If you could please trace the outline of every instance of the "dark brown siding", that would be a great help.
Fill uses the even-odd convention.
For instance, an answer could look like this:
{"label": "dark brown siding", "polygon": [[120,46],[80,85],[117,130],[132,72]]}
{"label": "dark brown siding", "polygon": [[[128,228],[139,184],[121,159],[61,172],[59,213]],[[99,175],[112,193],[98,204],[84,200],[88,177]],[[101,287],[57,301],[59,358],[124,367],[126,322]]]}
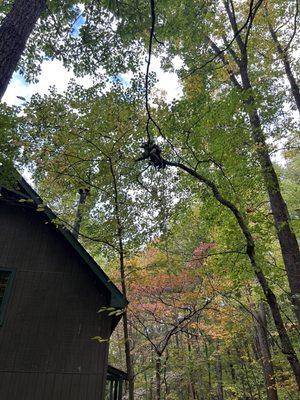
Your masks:
{"label": "dark brown siding", "polygon": [[3,325],[0,329],[0,400],[7,400],[98,400],[102,399],[107,366],[108,344],[102,344],[90,339],[94,336],[108,337],[110,332],[110,320],[97,312],[100,306],[109,304],[109,295],[89,268],[59,232],[45,220],[43,214],[30,208],[8,205],[0,202],[0,268],[14,268],[16,272],[13,284],[13,288]]}

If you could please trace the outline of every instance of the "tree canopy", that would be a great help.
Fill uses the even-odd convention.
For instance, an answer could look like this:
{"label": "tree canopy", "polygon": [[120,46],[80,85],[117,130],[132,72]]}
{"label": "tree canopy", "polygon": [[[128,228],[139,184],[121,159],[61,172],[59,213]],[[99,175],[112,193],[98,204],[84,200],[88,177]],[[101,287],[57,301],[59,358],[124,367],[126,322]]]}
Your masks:
{"label": "tree canopy", "polygon": [[[111,344],[111,360],[129,371],[128,398],[156,400],[297,399],[300,385],[299,340],[300,303],[299,206],[299,115],[300,111],[298,1],[280,0],[209,1],[205,0],[70,1],[60,2],[53,0],[43,4],[14,67],[29,81],[37,81],[43,60],[58,59],[77,76],[87,76],[92,80],[89,88],[84,87],[72,80],[64,92],[52,86],[47,94],[35,94],[29,99],[22,99],[21,107],[10,107],[2,103],[0,117],[1,181],[13,181],[12,164],[30,173],[38,191],[58,214],[59,222],[72,230],[76,217],[81,216],[74,233],[110,276],[117,281],[130,302],[123,314],[123,328],[119,327]],[[153,60],[160,62],[162,70],[176,73],[183,93],[170,102],[157,87],[158,76],[152,70]],[[1,3],[0,51],[5,34],[6,25],[22,0]],[[88,194],[82,203],[78,197],[80,189]],[[3,73],[0,55],[0,78]],[[175,60],[181,60],[177,69]]]}

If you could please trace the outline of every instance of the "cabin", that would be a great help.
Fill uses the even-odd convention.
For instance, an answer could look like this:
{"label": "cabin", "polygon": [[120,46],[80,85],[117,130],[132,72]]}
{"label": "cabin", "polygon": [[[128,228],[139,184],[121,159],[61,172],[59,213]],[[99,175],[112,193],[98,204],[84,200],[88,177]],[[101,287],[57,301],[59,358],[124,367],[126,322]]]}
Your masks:
{"label": "cabin", "polygon": [[[102,306],[115,310],[121,310],[127,305],[127,300],[68,229],[57,223],[57,217],[48,207],[43,205],[42,199],[21,176],[18,183],[12,190],[1,186],[0,193],[0,394],[0,400],[88,400],[121,399],[123,382],[127,379],[126,373],[108,365],[109,339],[121,316],[107,312],[97,313]],[[99,342],[94,337],[100,337],[107,340]]]}

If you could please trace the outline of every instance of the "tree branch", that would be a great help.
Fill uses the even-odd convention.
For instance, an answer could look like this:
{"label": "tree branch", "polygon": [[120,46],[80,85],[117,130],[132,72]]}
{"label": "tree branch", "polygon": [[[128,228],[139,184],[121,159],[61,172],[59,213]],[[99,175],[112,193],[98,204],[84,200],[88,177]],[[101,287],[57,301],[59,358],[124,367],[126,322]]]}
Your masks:
{"label": "tree branch", "polygon": [[296,11],[294,17],[294,23],[293,32],[287,44],[284,49],[285,54],[286,53],[291,45],[292,42],[296,34],[297,28],[297,20],[299,13],[299,0],[296,0]]}

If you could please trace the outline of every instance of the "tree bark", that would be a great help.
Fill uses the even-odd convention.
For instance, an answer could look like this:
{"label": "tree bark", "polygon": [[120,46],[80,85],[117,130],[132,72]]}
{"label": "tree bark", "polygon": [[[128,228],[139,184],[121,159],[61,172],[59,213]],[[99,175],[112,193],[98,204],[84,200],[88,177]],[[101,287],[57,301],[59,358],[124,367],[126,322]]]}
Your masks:
{"label": "tree bark", "polygon": [[260,351],[262,358],[262,362],[264,374],[265,384],[267,395],[268,400],[278,400],[278,397],[274,372],[268,340],[267,333],[267,324],[266,315],[263,303],[260,303],[258,311],[255,314],[255,323],[256,329],[259,345]]}
{"label": "tree bark", "polygon": [[208,375],[208,388],[209,398],[210,400],[213,399],[213,392],[211,374],[211,366],[209,354],[208,349],[208,344],[206,340],[204,338],[204,344],[206,363]]}
{"label": "tree bark", "polygon": [[[119,204],[119,193],[117,183],[117,179],[115,173],[113,164],[111,158],[108,159],[113,182],[114,194],[114,202],[115,216],[117,224],[117,229],[119,260],[119,265],[121,278],[121,282],[122,292],[125,298],[127,298],[127,293],[125,271],[124,255],[123,232],[123,227],[120,213]],[[128,376],[129,400],[134,400],[134,373],[133,364],[130,345],[130,339],[128,323],[128,316],[127,309],[125,309],[123,315],[123,323],[125,346],[125,350],[126,364]]]}
{"label": "tree bark", "polygon": [[165,398],[167,398],[170,392],[170,390],[167,379],[167,366],[169,355],[168,348],[166,348],[166,352],[164,361],[163,366],[163,380],[165,388]]}
{"label": "tree bark", "polygon": [[82,212],[83,211],[82,209],[86,201],[89,191],[88,189],[79,189],[78,194],[79,192],[79,199],[77,208],[76,213],[74,224],[72,231],[73,236],[77,239],[78,239],[79,233],[83,215]]}
{"label": "tree bark", "polygon": [[150,400],[153,400],[153,392],[154,380],[152,376],[150,379],[149,393],[150,395]]}
{"label": "tree bark", "polygon": [[15,0],[11,10],[4,19],[0,27],[0,99],[3,97],[10,80],[25,49],[26,44],[30,34],[33,30],[36,23],[46,5],[46,0]]}
{"label": "tree bark", "polygon": [[[241,378],[244,395],[244,398],[248,400],[254,400],[254,398],[252,390],[252,386],[249,381],[248,373],[246,365],[241,353],[238,347],[236,347],[236,351],[241,368]],[[247,385],[247,389],[246,387]]]}
{"label": "tree bark", "polygon": [[[269,31],[273,41],[276,46],[279,56],[283,63],[286,74],[287,77],[290,85],[291,91],[295,101],[299,113],[300,115],[300,91],[295,77],[293,73],[287,52],[288,49],[283,48],[279,40],[276,32],[273,28],[270,22],[271,21],[268,21],[268,25]],[[268,12],[266,9],[266,14],[268,18]]]}
{"label": "tree bark", "polygon": [[223,387],[222,369],[221,358],[219,352],[219,346],[217,346],[217,350],[218,354],[217,354],[215,367],[217,384],[217,396],[218,400],[224,400]]}
{"label": "tree bark", "polygon": [[130,341],[128,325],[128,320],[127,311],[125,311],[123,315],[124,341],[125,339],[125,350],[126,364],[128,376],[129,399],[129,400],[133,400],[134,398],[134,374],[132,362],[131,352],[130,345]]}
{"label": "tree bark", "polygon": [[257,278],[260,283],[268,302],[273,318],[276,327],[278,332],[281,344],[281,351],[287,358],[293,371],[299,390],[300,388],[300,366],[298,358],[296,354],[289,338],[283,322],[277,301],[275,294],[271,290],[268,284],[264,275],[260,270],[256,274]]}
{"label": "tree bark", "polygon": [[[198,393],[198,400],[204,400],[204,398],[206,394],[206,388],[204,384],[203,378],[204,368],[203,369],[197,368],[197,374],[196,372],[197,377],[196,386],[197,390],[196,393]],[[200,363],[204,364],[205,360],[206,359],[202,358],[203,355],[203,351],[199,337],[199,335],[196,335],[196,353],[198,356],[198,361],[199,365]]]}
{"label": "tree bark", "polygon": [[[248,56],[246,39],[242,39],[237,23],[235,11],[233,7],[233,2],[224,1],[225,8],[240,51],[240,57],[234,57],[233,60],[239,69],[242,84],[239,83],[232,71],[230,74],[230,78],[233,84],[238,90],[242,90],[247,96],[244,101],[245,109],[249,117],[253,141],[256,145],[257,157],[261,167],[262,175],[264,179],[266,189],[268,194],[276,231],[280,246],[291,292],[291,300],[294,306],[294,311],[300,325],[300,254],[298,242],[292,228],[288,210],[281,193],[279,182],[278,178],[271,160],[256,102],[254,96],[251,82],[248,70]],[[213,41],[209,40],[214,51],[220,58],[225,65],[227,65],[224,55]]]}
{"label": "tree bark", "polygon": [[211,189],[213,195],[218,202],[230,210],[233,214],[242,232],[246,242],[246,253],[251,264],[254,273],[262,289],[271,311],[272,315],[281,343],[281,351],[286,357],[292,369],[299,388],[300,390],[300,364],[296,353],[290,340],[284,324],[276,297],[269,285],[263,271],[262,270],[257,263],[255,253],[255,241],[243,216],[234,204],[222,196],[218,188],[213,181],[200,174],[195,170],[181,163],[163,160],[166,166],[174,166],[188,173]]}
{"label": "tree bark", "polygon": [[[189,390],[189,396],[190,396],[192,400],[196,400],[197,398],[196,394],[196,390],[194,382],[194,378],[192,373],[189,369],[189,384],[188,382]],[[187,340],[187,352],[189,356],[189,360],[192,356],[192,348],[191,337],[188,331],[187,332],[186,336]]]}
{"label": "tree bark", "polygon": [[231,379],[234,384],[236,383],[236,374],[235,369],[233,363],[231,359],[231,354],[230,350],[227,350],[228,360],[230,373]]}
{"label": "tree bark", "polygon": [[161,398],[161,355],[159,354],[157,354],[155,365],[156,377],[156,396],[155,400],[160,400]]}
{"label": "tree bark", "polygon": [[244,90],[247,90],[249,94],[248,98],[245,102],[249,117],[252,130],[252,135],[253,139],[256,144],[258,160],[260,164],[265,184],[268,194],[273,217],[277,234],[279,241],[291,292],[291,299],[294,306],[295,314],[300,324],[300,256],[299,247],[296,236],[292,229],[291,225],[290,216],[285,202],[282,196],[278,178],[270,157],[261,124],[259,114],[255,106],[255,100],[251,93],[252,87],[249,78],[246,66],[241,67],[241,74]]}

